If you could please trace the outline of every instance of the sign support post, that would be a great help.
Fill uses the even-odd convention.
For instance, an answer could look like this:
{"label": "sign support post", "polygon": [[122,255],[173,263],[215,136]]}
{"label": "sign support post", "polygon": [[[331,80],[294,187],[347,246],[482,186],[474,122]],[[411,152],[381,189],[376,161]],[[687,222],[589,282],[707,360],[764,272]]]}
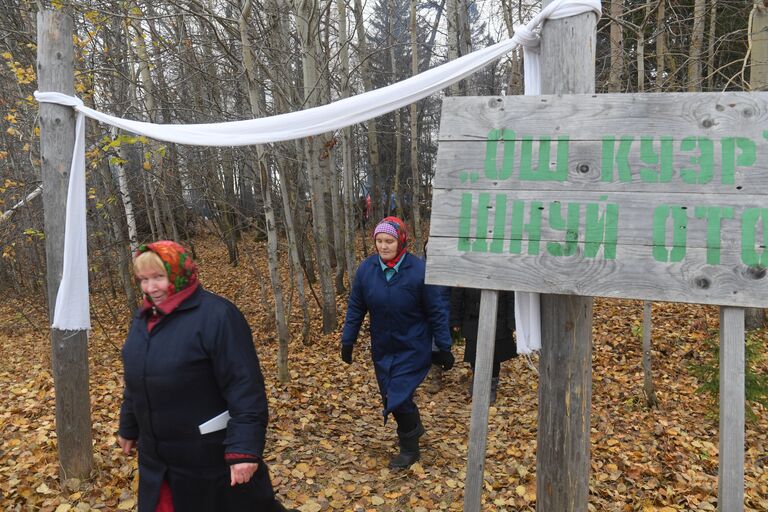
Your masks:
{"label": "sign support post", "polygon": [[[541,298],[542,337],[540,362],[537,446],[537,511],[585,512],[589,504],[590,435],[592,328],[592,297],[543,294]],[[547,20],[543,25],[541,37],[541,66],[542,94],[565,94],[594,93],[596,37],[596,16],[592,12],[557,20]]]}

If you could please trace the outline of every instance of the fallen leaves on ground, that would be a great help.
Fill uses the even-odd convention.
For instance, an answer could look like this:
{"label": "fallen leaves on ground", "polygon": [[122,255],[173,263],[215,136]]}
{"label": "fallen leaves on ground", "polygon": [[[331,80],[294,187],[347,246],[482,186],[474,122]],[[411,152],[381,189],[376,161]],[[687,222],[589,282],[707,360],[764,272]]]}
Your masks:
{"label": "fallen leaves on ground", "polygon": [[[277,381],[277,343],[263,246],[246,248],[239,268],[227,265],[226,253],[214,239],[202,238],[196,245],[204,285],[234,301],[249,318],[266,379],[271,415],[266,457],[277,493],[285,505],[305,511],[462,511],[471,402],[467,395],[469,366],[459,364],[444,376],[443,391],[433,395],[420,388],[417,398],[426,428],[421,460],[407,471],[389,471],[386,464],[397,448],[394,421],[384,426],[366,338],[360,338],[351,367],[341,362],[338,353],[340,331],[321,336],[320,316],[314,304],[311,346],[300,343],[301,313],[296,304],[291,309],[290,382],[284,386]],[[644,405],[640,339],[637,334],[642,315],[642,302],[595,299],[593,322],[593,377],[591,429],[590,511],[657,512],[717,510],[718,426],[687,367],[703,357],[703,341],[718,327],[717,307],[654,303],[653,370],[660,408],[650,410]],[[0,508],[10,511],[81,512],[92,510],[135,510],[138,471],[135,458],[123,457],[115,442],[122,387],[122,370],[119,351],[130,317],[121,301],[97,290],[92,302],[94,326],[89,343],[94,469],[90,480],[65,479],[59,472],[55,426],[55,403],[45,307],[28,297],[14,297],[0,304],[0,487]],[[503,364],[497,403],[490,410],[482,510],[499,511],[533,511],[536,501],[537,377],[522,357]],[[746,511],[768,510],[768,414],[758,406],[758,421],[747,426],[745,461]],[[296,290],[285,290],[297,305]],[[291,282],[284,267],[283,284]]]}

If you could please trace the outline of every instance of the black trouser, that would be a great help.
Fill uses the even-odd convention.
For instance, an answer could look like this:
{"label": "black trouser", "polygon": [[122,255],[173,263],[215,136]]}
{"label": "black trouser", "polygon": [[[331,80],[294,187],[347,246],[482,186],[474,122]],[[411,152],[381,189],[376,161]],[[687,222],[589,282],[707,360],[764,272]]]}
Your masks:
{"label": "black trouser", "polygon": [[[492,367],[492,377],[494,378],[498,378],[500,374],[500,370],[501,362],[494,359]],[[471,363],[471,368],[474,374],[475,368],[475,363]]]}

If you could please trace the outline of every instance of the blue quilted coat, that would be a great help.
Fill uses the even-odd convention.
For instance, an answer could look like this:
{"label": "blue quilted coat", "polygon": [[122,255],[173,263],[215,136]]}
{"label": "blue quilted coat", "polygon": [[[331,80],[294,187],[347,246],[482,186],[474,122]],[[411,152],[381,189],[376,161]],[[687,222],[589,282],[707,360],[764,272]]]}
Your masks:
{"label": "blue quilted coat", "polygon": [[370,314],[371,353],[378,383],[384,405],[384,417],[409,398],[428,373],[431,363],[432,337],[440,350],[450,351],[449,308],[442,287],[424,284],[426,262],[412,254],[406,253],[397,272],[388,282],[377,254],[363,261],[357,271],[349,298],[348,307],[342,337],[342,345],[354,345],[366,313]]}

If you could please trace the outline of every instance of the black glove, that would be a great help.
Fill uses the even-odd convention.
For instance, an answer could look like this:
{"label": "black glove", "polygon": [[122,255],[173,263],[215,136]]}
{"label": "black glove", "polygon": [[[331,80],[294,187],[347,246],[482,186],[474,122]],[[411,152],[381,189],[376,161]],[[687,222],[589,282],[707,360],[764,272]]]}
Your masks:
{"label": "black glove", "polygon": [[453,366],[455,361],[454,357],[450,351],[441,351],[437,352],[432,352],[432,363],[440,366],[445,371],[450,370]]}
{"label": "black glove", "polygon": [[352,363],[352,361],[353,345],[342,345],[341,348],[341,358],[345,363],[350,364]]}

